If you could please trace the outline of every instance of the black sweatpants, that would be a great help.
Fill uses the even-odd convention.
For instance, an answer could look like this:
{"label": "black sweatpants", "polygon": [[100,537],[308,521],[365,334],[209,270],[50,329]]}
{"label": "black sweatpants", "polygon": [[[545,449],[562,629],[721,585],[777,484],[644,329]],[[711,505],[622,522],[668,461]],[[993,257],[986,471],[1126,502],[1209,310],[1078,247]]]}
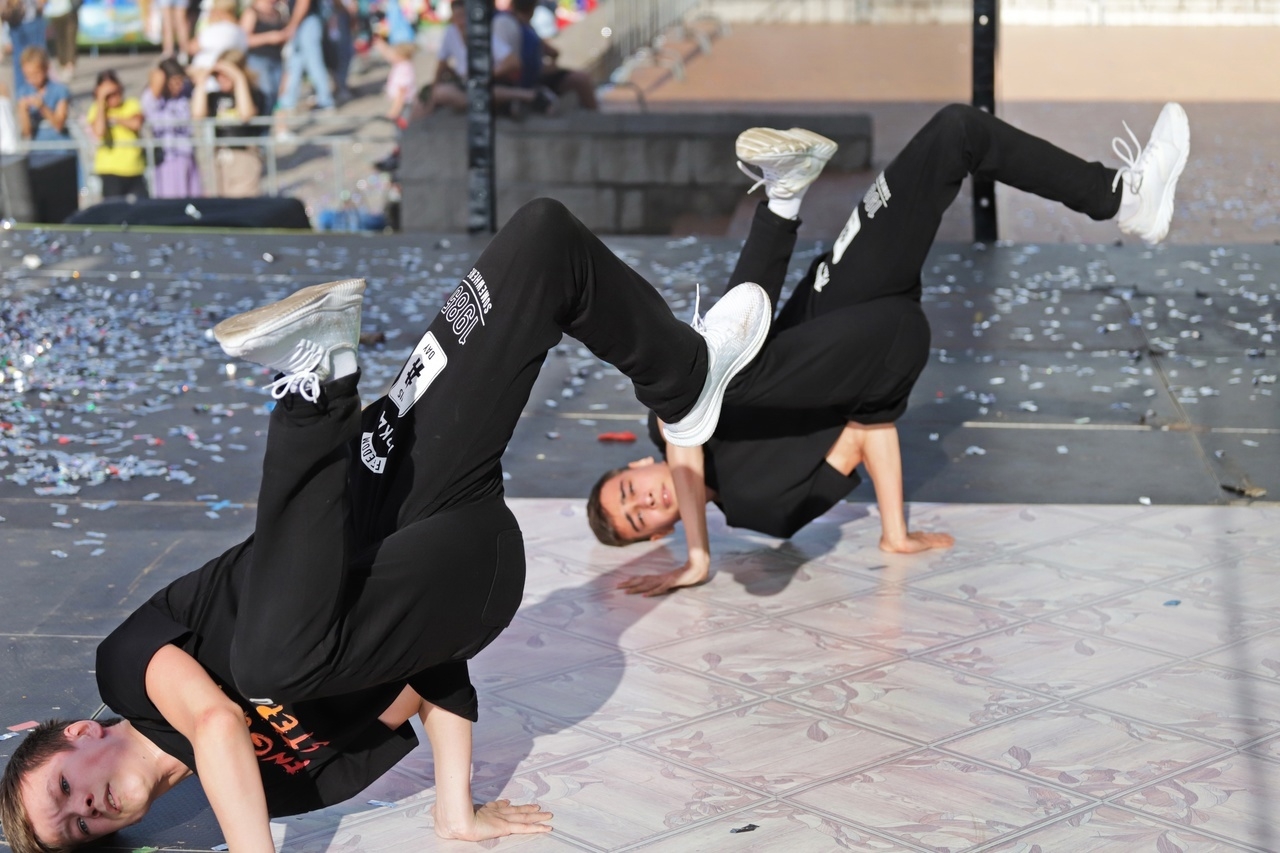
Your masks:
{"label": "black sweatpants", "polygon": [[[943,216],[969,175],[992,179],[1063,204],[1096,220],[1112,219],[1118,211],[1121,193],[1112,189],[1115,170],[1079,158],[975,108],[957,104],[942,108],[912,139],[857,204],[831,252],[818,259],[779,313],[760,356],[729,385],[725,405],[812,409],[833,407],[846,410],[851,418],[867,424],[895,420],[929,355],[929,327],[920,306],[921,272]],[[799,222],[778,217],[762,202],[728,286],[753,280],[766,289],[776,307],[794,246]]]}
{"label": "black sweatpants", "polygon": [[524,578],[523,545],[516,521],[503,502],[500,461],[547,351],[567,332],[632,379],[638,399],[665,419],[678,420],[691,409],[704,385],[707,361],[703,338],[673,316],[658,292],[610,251],[558,202],[542,199],[524,206],[494,238],[419,341],[388,394],[360,412],[355,376],[329,382],[316,405],[290,394],[272,411],[251,561],[240,599],[231,661],[237,688],[247,696],[298,702],[406,680],[433,702],[466,683],[465,662],[509,624],[521,600]]}

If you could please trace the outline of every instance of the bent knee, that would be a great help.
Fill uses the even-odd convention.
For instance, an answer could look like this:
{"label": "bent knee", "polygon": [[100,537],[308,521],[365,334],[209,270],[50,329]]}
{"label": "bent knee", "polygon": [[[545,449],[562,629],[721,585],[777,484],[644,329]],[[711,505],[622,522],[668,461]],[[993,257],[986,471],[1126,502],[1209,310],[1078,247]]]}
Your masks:
{"label": "bent knee", "polygon": [[508,224],[518,224],[521,230],[548,231],[557,231],[563,228],[564,224],[573,218],[567,207],[560,201],[547,197],[540,197],[526,203],[513,214]]}
{"label": "bent knee", "polygon": [[976,113],[982,113],[979,109],[970,105],[961,103],[953,103],[938,109],[930,123],[949,129],[963,130],[974,118]]}

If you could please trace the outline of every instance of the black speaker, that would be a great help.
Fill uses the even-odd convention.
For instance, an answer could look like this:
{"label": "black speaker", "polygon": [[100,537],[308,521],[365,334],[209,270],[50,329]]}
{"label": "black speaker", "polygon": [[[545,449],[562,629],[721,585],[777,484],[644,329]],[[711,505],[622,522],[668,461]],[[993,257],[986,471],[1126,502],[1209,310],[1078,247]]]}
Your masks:
{"label": "black speaker", "polygon": [[22,222],[36,222],[36,213],[34,201],[31,196],[31,184],[28,176],[26,156],[17,155],[0,155],[0,218],[7,218]]}
{"label": "black speaker", "polygon": [[81,210],[67,220],[67,224],[92,224],[273,229],[310,229],[311,225],[304,206],[299,199],[280,197],[232,198],[203,197],[178,199],[141,199],[135,200],[113,199]]}

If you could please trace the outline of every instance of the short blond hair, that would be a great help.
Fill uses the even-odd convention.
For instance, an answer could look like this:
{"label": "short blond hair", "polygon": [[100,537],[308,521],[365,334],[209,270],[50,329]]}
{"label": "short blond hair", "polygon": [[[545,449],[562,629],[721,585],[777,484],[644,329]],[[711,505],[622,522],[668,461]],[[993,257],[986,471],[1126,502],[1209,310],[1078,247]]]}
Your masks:
{"label": "short blond hair", "polygon": [[232,15],[238,14],[239,8],[238,0],[212,0],[211,11],[216,11],[228,13]]}

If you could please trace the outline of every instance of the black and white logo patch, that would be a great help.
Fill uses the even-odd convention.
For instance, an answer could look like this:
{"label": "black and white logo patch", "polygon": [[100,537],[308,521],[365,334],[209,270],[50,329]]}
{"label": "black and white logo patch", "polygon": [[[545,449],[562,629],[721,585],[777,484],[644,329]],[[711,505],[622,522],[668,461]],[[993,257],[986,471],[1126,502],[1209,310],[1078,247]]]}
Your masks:
{"label": "black and white logo patch", "polygon": [[861,223],[857,205],[855,205],[851,215],[834,243],[832,255],[832,265],[838,265],[851,242],[861,230]]}
{"label": "black and white logo patch", "polygon": [[492,307],[492,301],[484,277],[473,267],[447,301],[441,312],[450,324],[459,344],[465,345],[468,338],[477,325],[483,326],[485,322],[484,318]]}
{"label": "black and white logo patch", "polygon": [[433,333],[428,331],[418,343],[388,391],[387,397],[396,405],[399,416],[403,417],[422,395],[447,365],[447,357]]}
{"label": "black and white logo patch", "polygon": [[376,431],[362,433],[361,448],[361,460],[369,470],[376,474],[380,474],[384,472],[388,456],[394,447],[394,428],[386,419],[385,411],[380,416]]}

